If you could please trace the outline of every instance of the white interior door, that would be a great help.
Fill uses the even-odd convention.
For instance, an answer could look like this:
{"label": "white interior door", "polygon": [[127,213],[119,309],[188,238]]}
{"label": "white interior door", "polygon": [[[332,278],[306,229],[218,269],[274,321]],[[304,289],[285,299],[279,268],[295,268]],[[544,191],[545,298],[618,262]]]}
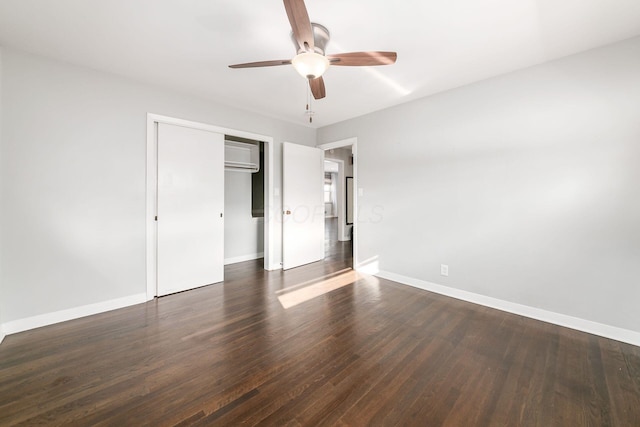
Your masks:
{"label": "white interior door", "polygon": [[288,143],[283,143],[283,268],[288,269],[324,259],[324,152],[317,148]]}
{"label": "white interior door", "polygon": [[161,296],[222,281],[224,274],[224,227],[223,223],[224,199],[224,135],[197,129],[158,123],[158,164],[157,295]]}

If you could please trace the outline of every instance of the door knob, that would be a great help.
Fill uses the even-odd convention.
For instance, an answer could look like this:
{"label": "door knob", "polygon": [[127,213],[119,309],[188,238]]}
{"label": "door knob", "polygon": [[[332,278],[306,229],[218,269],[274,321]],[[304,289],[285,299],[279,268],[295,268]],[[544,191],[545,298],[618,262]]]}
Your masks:
{"label": "door knob", "polygon": [[285,213],[286,215],[290,215],[291,213],[291,211],[290,210],[286,210]]}

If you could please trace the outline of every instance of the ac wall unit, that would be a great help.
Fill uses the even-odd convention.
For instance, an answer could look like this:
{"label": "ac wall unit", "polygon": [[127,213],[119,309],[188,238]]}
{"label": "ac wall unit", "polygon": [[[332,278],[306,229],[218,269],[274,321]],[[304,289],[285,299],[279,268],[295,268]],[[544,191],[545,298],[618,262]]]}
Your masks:
{"label": "ac wall unit", "polygon": [[259,171],[259,143],[241,142],[225,140],[225,170],[230,171],[254,173]]}

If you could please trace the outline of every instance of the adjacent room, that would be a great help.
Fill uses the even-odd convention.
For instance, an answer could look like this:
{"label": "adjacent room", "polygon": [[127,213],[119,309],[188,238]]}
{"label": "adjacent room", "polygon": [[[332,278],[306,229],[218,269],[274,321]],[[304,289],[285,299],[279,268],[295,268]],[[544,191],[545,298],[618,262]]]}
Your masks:
{"label": "adjacent room", "polygon": [[640,4],[637,0],[397,2],[350,0],[271,0],[248,2],[224,0],[0,0],[0,425],[149,426],[247,425],[300,426],[640,426]]}

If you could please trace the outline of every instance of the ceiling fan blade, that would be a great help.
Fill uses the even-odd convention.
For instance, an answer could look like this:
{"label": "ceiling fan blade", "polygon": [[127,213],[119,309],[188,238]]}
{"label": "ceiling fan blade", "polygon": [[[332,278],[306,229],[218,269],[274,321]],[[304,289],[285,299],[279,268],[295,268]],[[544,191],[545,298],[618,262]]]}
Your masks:
{"label": "ceiling fan blade", "polygon": [[397,58],[397,52],[391,52],[371,51],[369,52],[354,52],[331,55],[327,55],[327,57],[331,63],[331,65],[344,66],[365,66],[388,65],[395,63]]}
{"label": "ceiling fan blade", "polygon": [[300,48],[306,51],[313,51],[314,43],[313,31],[304,0],[283,0],[288,18],[295,38]]}
{"label": "ceiling fan blade", "polygon": [[319,77],[315,79],[309,79],[309,83],[311,90],[312,93],[315,99],[321,99],[325,97],[326,95],[325,89],[325,85],[322,77]]}
{"label": "ceiling fan blade", "polygon": [[286,65],[291,64],[291,60],[271,60],[269,61],[263,61],[239,64],[229,65],[229,68],[243,68],[264,67],[273,66]]}

